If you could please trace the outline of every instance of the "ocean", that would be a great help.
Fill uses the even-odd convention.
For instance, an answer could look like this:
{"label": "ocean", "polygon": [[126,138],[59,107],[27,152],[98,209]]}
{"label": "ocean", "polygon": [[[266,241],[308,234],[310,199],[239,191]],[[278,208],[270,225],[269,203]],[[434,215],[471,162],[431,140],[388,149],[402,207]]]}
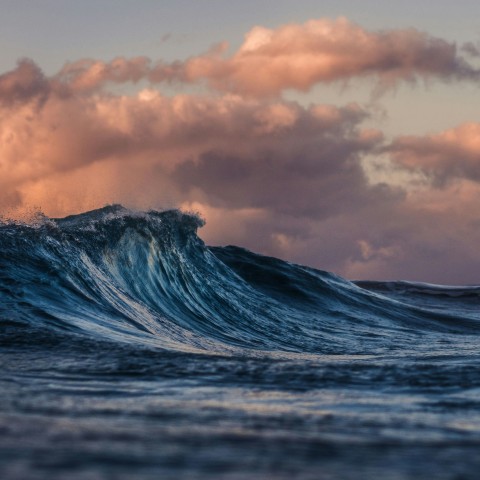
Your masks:
{"label": "ocean", "polygon": [[256,254],[240,247],[207,247],[197,235],[202,219],[176,210],[135,212],[116,205],[62,219],[39,218],[29,223],[3,221],[0,225],[0,472],[1,480],[190,479],[262,480],[267,479],[478,479],[480,470],[480,286],[450,287],[410,282],[349,281],[331,273]]}

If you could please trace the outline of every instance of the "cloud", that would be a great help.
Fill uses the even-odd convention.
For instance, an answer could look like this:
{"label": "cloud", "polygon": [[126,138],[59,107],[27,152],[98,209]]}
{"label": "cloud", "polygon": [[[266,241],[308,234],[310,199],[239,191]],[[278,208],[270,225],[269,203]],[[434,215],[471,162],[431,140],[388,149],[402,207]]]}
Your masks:
{"label": "cloud", "polygon": [[359,161],[362,153],[371,151],[384,139],[379,132],[360,129],[356,127],[366,114],[354,104],[341,109],[330,107],[313,107],[305,110],[294,104],[273,104],[253,114],[249,134],[241,138],[246,144],[239,150],[230,142],[227,148],[206,151],[197,157],[177,165],[171,177],[187,195],[201,193],[208,196],[211,205],[220,207],[243,208],[267,208],[275,212],[302,216],[325,217],[365,202],[370,198],[384,199],[383,190],[369,187]]}
{"label": "cloud", "polygon": [[480,224],[477,207],[480,200],[480,188],[478,184],[470,181],[461,181],[439,190],[427,188],[412,192],[392,209],[386,211],[371,224],[372,231],[351,231],[351,236],[365,240],[370,250],[367,255],[352,248],[349,260],[343,263],[343,272],[350,278],[378,278],[405,279],[454,284],[478,284],[478,273],[480,266],[480,257],[478,253],[478,243],[480,239]]}
{"label": "cloud", "polygon": [[24,59],[18,62],[16,69],[0,75],[0,105],[11,105],[15,103],[28,101],[34,98],[38,99],[42,99],[46,98],[50,90],[50,86],[49,81],[38,66],[32,60]]}
{"label": "cloud", "polygon": [[[236,209],[264,208],[293,215],[325,217],[373,198],[389,197],[383,190],[369,187],[359,160],[364,153],[373,151],[384,140],[380,132],[361,128],[361,124],[369,114],[355,103],[341,108],[325,105],[301,106],[295,102],[246,100],[232,95],[210,97],[186,95],[165,97],[152,90],[144,90],[133,96],[95,95],[49,96],[40,108],[29,103],[8,108],[0,118],[1,146],[0,185],[19,190],[28,202],[29,192],[36,192],[35,202],[50,206],[47,190],[43,199],[39,197],[38,183],[51,182],[53,177],[66,184],[65,175],[77,175],[101,163],[109,166],[108,176],[122,177],[118,170],[141,172],[140,177],[164,186],[176,199],[194,201],[200,196],[213,206]],[[117,186],[114,191],[120,198],[124,189]]]}
{"label": "cloud", "polygon": [[470,56],[476,58],[480,57],[480,48],[479,43],[475,44],[472,42],[468,42],[464,44],[463,44],[461,48],[461,50]]}
{"label": "cloud", "polygon": [[55,77],[51,80],[67,86],[74,91],[93,91],[107,82],[118,83],[137,82],[143,78],[148,74],[150,64],[150,60],[146,57],[139,57],[128,59],[119,57],[109,62],[105,62],[89,59],[85,59],[74,62],[67,63]]}
{"label": "cloud", "polygon": [[438,78],[443,80],[464,79],[478,81],[480,73],[458,53],[455,44],[414,29],[396,30],[368,31],[344,18],[335,20],[327,19],[311,20],[303,24],[288,24],[275,29],[256,27],[246,34],[244,44],[230,57],[224,58],[219,55],[196,56],[185,63],[185,77],[190,80],[205,79],[216,89],[263,96],[278,94],[287,89],[306,91],[318,83],[342,81],[357,77],[372,77],[377,79],[381,88],[392,87],[400,81],[410,82],[420,79]]}
{"label": "cloud", "polygon": [[467,60],[478,56],[478,47],[470,42],[457,48],[456,44],[414,29],[370,31],[344,18],[332,19],[322,18],[299,24],[287,24],[274,29],[256,26],[247,33],[243,43],[237,51],[229,55],[226,41],[215,45],[206,53],[171,62],[151,59],[143,56],[131,58],[118,57],[108,62],[91,59],[83,59],[66,64],[58,73],[46,79],[32,61],[22,61],[16,70],[0,77],[0,97],[20,98],[53,90],[66,94],[97,91],[112,83],[120,84],[146,81],[152,84],[167,83],[203,83],[215,90],[247,96],[268,97],[277,96],[290,89],[304,92],[321,83],[344,82],[357,78],[373,78],[376,82],[378,91],[393,87],[402,82],[436,79],[445,81],[466,80],[477,82],[480,78],[480,70]]}
{"label": "cloud", "polygon": [[420,172],[431,182],[438,187],[443,187],[450,182],[461,178],[480,182],[480,123],[466,123],[455,128],[447,130],[439,134],[423,136],[404,136],[396,138],[387,149],[395,163],[405,169]]}

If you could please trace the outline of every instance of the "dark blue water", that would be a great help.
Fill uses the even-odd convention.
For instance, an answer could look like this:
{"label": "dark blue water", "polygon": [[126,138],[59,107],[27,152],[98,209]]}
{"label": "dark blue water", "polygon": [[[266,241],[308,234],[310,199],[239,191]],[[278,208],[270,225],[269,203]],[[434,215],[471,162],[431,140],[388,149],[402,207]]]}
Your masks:
{"label": "dark blue water", "polygon": [[256,254],[237,247],[207,248],[195,233],[202,223],[197,217],[175,211],[138,213],[115,206],[63,219],[42,218],[30,225],[10,222],[0,224],[0,479],[404,479],[409,478],[477,479],[480,471],[480,287],[445,287],[405,282],[350,282],[332,274]]}

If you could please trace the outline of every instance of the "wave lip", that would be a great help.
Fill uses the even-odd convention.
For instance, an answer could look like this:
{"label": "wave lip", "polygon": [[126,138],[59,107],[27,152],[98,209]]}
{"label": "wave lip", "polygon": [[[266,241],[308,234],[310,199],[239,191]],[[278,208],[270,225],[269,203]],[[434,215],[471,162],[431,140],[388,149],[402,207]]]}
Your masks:
{"label": "wave lip", "polygon": [[350,282],[330,273],[255,254],[239,247],[207,247],[196,233],[204,223],[198,216],[174,210],[163,211],[133,212],[118,204],[63,218],[44,219],[34,224],[0,223],[0,321],[80,333],[89,336],[177,351],[198,351],[220,354],[261,355],[282,352],[286,354],[372,354],[406,347],[422,341],[425,335],[477,335],[479,330],[478,317],[472,307],[472,299],[477,299],[480,287],[442,287],[404,282]]}

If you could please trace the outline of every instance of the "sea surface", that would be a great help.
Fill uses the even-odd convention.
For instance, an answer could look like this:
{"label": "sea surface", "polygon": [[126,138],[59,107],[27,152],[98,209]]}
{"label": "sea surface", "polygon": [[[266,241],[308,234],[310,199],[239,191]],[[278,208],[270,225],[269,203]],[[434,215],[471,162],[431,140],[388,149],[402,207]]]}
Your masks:
{"label": "sea surface", "polygon": [[268,479],[480,479],[480,286],[448,287],[408,282],[352,282],[323,271],[256,254],[239,247],[207,247],[196,234],[202,222],[197,216],[176,211],[138,213],[116,205],[59,220],[39,217],[28,224],[6,220],[0,223],[0,480],[191,479],[263,480]]}

